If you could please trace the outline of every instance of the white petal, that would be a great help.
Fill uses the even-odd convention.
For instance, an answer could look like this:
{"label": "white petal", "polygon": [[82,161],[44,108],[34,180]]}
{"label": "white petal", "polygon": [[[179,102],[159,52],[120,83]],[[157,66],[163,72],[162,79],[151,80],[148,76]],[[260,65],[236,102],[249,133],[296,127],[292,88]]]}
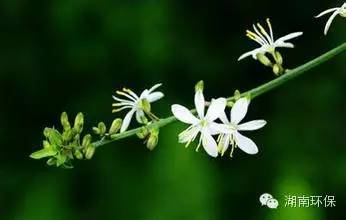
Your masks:
{"label": "white petal", "polygon": [[202,91],[197,91],[195,94],[194,99],[195,105],[199,118],[204,118],[205,101],[204,96]]}
{"label": "white petal", "polygon": [[127,113],[124,119],[121,127],[120,132],[122,132],[126,131],[130,123],[134,113],[136,110],[137,109],[133,109]]}
{"label": "white petal", "polygon": [[241,55],[238,59],[238,61],[239,61],[249,56],[251,56],[255,59],[257,59],[256,56],[258,52],[258,48],[256,49],[255,49],[251,51],[245,53]]}
{"label": "white petal", "polygon": [[330,17],[327,22],[324,30],[324,33],[326,36],[329,29],[331,24],[334,19],[339,13],[339,11],[335,11]]}
{"label": "white petal", "polygon": [[235,138],[235,141],[238,147],[246,153],[250,154],[254,154],[258,153],[258,149],[255,143],[250,139],[242,135],[238,132],[236,132],[233,134]]}
{"label": "white petal", "polygon": [[221,123],[228,124],[231,122],[228,120],[226,113],[225,115],[225,112],[222,112],[220,115],[219,119],[223,122]]}
{"label": "white petal", "polygon": [[266,121],[264,120],[252,120],[254,121],[250,121],[239,125],[237,127],[238,130],[256,130],[261,128],[265,126],[266,125]]}
{"label": "white petal", "polygon": [[326,10],[322,12],[316,16],[314,17],[317,18],[318,18],[322,16],[332,12],[339,9],[340,8],[335,7],[337,8],[331,8]]}
{"label": "white petal", "polygon": [[175,104],[171,106],[171,110],[174,116],[179,120],[185,123],[190,124],[195,124],[199,122],[199,121],[188,109],[183,106]]}
{"label": "white petal", "polygon": [[302,32],[296,32],[289,34],[282,37],[276,40],[276,42],[283,42],[297,37],[302,35],[304,33]]}
{"label": "white petal", "polygon": [[142,99],[144,99],[145,98],[146,100],[149,94],[149,90],[145,89],[141,94],[139,98]]}
{"label": "white petal", "polygon": [[218,153],[217,144],[213,137],[206,131],[203,131],[201,135],[202,141],[202,143],[203,147],[208,154],[213,157],[217,157]]}
{"label": "white petal", "polygon": [[209,124],[208,128],[211,135],[216,135],[222,133],[227,133],[229,132],[228,127],[227,125],[215,123],[216,122],[213,122]]}
{"label": "white petal", "polygon": [[154,92],[150,94],[145,98],[151,103],[154,102],[162,98],[163,96],[164,98],[164,94],[161,92]]}
{"label": "white petal", "polygon": [[145,116],[144,111],[140,109],[139,108],[136,112],[136,118],[137,122],[142,123],[144,122],[142,120],[143,116]]}
{"label": "white petal", "polygon": [[156,89],[162,85],[160,82],[159,84],[155,84],[155,85],[147,91],[150,93],[151,93]]}
{"label": "white petal", "polygon": [[213,121],[220,117],[223,112],[224,112],[227,102],[225,98],[219,98],[215,100],[212,100],[207,112],[206,116],[204,117],[209,121]]}
{"label": "white petal", "polygon": [[292,43],[282,42],[276,42],[275,45],[275,47],[290,48],[294,48],[294,45]]}
{"label": "white petal", "polygon": [[238,124],[245,116],[247,112],[248,108],[248,106],[250,102],[247,98],[240,98],[240,99],[236,101],[231,110],[231,123],[236,124]]}

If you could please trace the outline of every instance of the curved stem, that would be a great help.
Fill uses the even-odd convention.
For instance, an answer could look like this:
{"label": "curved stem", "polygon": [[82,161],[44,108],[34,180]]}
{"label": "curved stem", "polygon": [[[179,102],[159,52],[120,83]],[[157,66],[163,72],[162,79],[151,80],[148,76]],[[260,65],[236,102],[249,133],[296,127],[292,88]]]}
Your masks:
{"label": "curved stem", "polygon": [[[344,43],[339,46],[316,58],[296,68],[286,72],[286,73],[279,77],[248,91],[241,94],[242,97],[250,95],[251,98],[254,98],[273,89],[298,76],[319,65],[327,61],[337,55],[346,50],[346,43]],[[111,136],[111,140],[103,140],[97,141],[93,143],[94,147],[98,147],[107,144],[111,142],[129,137],[135,135],[140,131],[141,127],[134,129],[122,133],[116,134]],[[177,120],[174,116],[171,116],[166,118],[162,119],[147,126],[149,129],[153,127],[163,127]],[[235,101],[235,97],[233,96],[226,99],[229,101]],[[194,112],[196,110],[190,110]]]}

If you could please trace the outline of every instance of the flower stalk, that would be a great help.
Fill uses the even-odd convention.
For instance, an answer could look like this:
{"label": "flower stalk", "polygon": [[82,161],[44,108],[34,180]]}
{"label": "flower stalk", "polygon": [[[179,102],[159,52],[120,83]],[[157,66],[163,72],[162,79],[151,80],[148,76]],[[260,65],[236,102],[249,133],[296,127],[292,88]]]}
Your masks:
{"label": "flower stalk", "polygon": [[[249,96],[253,99],[263,94],[276,88],[294,78],[325,62],[340,54],[346,50],[346,43],[344,43],[339,46],[306,63],[291,70],[289,70],[284,74],[270,81],[250,90],[240,94],[236,94],[226,99],[229,102],[233,102],[236,100],[236,96],[245,97]],[[96,148],[118,140],[133,136],[142,131],[143,127],[137,128],[120,133],[112,135],[110,139],[105,139],[94,142],[91,144]],[[178,120],[173,116],[165,118],[161,119],[146,126],[148,130],[155,128],[160,128]],[[191,112],[196,114],[196,110],[192,109]]]}

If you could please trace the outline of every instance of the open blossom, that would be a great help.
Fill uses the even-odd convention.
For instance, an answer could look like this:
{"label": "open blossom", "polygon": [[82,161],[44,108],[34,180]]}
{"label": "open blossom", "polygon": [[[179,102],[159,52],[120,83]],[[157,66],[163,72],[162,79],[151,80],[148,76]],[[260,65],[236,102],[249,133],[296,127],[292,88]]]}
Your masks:
{"label": "open blossom", "polygon": [[294,48],[293,44],[285,41],[298,37],[298,36],[302,36],[303,32],[295,32],[282,37],[274,41],[274,37],[271,24],[269,19],[266,20],[269,30],[269,34],[258,22],[257,24],[257,28],[255,24],[253,26],[254,32],[249,30],[246,31],[246,35],[247,37],[261,45],[260,47],[253,50],[245,53],[238,58],[238,61],[243,59],[249,56],[252,56],[256,61],[257,59],[257,55],[260,54],[270,53],[274,53],[276,48],[282,47],[285,48]]}
{"label": "open blossom", "polygon": [[176,104],[172,105],[171,110],[175,117],[182,122],[190,125],[186,130],[179,134],[179,143],[186,143],[186,147],[197,138],[196,137],[200,134],[199,141],[197,151],[201,144],[205,150],[209,155],[213,157],[217,157],[218,153],[217,144],[212,135],[219,134],[222,130],[223,126],[213,121],[219,118],[222,113],[225,109],[226,105],[226,98],[219,98],[211,101],[211,102],[209,107],[205,115],[205,106],[206,104],[202,90],[197,90],[194,99],[197,112],[197,116],[194,116],[186,107]]}
{"label": "open blossom", "polygon": [[255,120],[240,124],[241,121],[245,116],[247,112],[249,103],[250,101],[246,98],[241,98],[237,100],[231,110],[230,117],[229,121],[225,113],[221,115],[220,120],[227,126],[228,130],[224,133],[219,136],[219,152],[223,155],[230,145],[232,146],[231,156],[235,147],[238,147],[245,152],[249,154],[256,154],[258,151],[256,144],[250,139],[246,137],[239,133],[239,131],[243,131],[256,130],[261,128],[266,125],[266,120]]}
{"label": "open blossom", "polygon": [[150,90],[146,89],[142,92],[140,96],[136,95],[134,92],[129,89],[124,88],[122,91],[117,91],[116,93],[121,96],[125,96],[125,99],[114,96],[113,95],[113,99],[118,102],[111,105],[116,108],[111,112],[118,112],[129,108],[129,112],[126,115],[124,119],[121,127],[120,132],[126,131],[129,125],[134,114],[136,114],[136,120],[140,123],[144,123],[145,113],[148,113],[146,108],[151,103],[161,99],[164,95],[162,92],[154,91],[163,84],[155,84]]}
{"label": "open blossom", "polygon": [[339,15],[343,17],[346,17],[346,3],[344,3],[341,7],[337,7],[328,9],[320,13],[319,15],[315,16],[315,18],[318,18],[325,15],[329,13],[333,13],[332,14],[328,20],[325,26],[324,33],[326,36],[332,22],[337,15]]}

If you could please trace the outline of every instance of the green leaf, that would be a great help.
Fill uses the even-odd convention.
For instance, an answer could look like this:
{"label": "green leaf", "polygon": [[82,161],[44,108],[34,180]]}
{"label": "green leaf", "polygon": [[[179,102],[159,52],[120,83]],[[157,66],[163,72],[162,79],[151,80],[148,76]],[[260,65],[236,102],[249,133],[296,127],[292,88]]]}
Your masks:
{"label": "green leaf", "polygon": [[30,155],[31,158],[36,159],[40,159],[46,157],[48,157],[56,155],[57,152],[51,148],[45,148],[38,151],[34,152]]}

